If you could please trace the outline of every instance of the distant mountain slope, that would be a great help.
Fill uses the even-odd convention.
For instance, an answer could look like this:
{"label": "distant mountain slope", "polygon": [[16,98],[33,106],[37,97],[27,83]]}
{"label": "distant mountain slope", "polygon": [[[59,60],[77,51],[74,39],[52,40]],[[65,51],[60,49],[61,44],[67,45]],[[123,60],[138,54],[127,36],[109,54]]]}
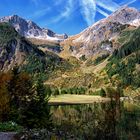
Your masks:
{"label": "distant mountain slope", "polygon": [[0,19],[0,22],[7,22],[11,24],[16,30],[20,35],[28,38],[36,38],[46,40],[52,41],[56,41],[58,42],[63,40],[67,38],[67,35],[65,34],[62,35],[54,33],[54,32],[48,29],[41,28],[35,23],[29,20],[26,20],[16,15],[12,15],[14,16],[7,16]]}
{"label": "distant mountain slope", "polygon": [[107,18],[101,20],[89,27],[79,34],[74,36],[70,37],[60,44],[65,47],[66,46],[70,46],[69,50],[71,53],[73,55],[79,58],[80,57],[84,55],[87,57],[90,57],[97,53],[101,52],[102,51],[113,52],[114,48],[112,48],[112,42],[113,44],[117,36],[119,36],[122,31],[123,30],[129,27],[135,28],[139,26],[140,26],[140,12],[137,10],[133,8],[130,8],[126,6],[119,9]]}
{"label": "distant mountain slope", "polygon": [[[66,94],[76,89],[78,93],[80,89],[84,89],[84,94],[90,94],[94,95],[104,88],[106,91],[111,88],[116,90],[118,94],[118,87],[123,90],[126,95],[133,93],[134,98],[136,94],[140,95],[140,30],[139,17],[140,12],[133,8],[123,7],[111,15],[107,18],[99,21],[79,34],[71,37],[60,43],[62,47],[57,42],[53,43],[43,39],[33,38],[27,39],[19,34],[10,24],[6,23],[0,23],[0,71],[6,71],[13,68],[15,65],[22,66],[23,69],[33,74],[38,73],[43,73],[43,77],[47,76],[47,81],[44,83],[55,88],[67,90]],[[39,30],[41,29],[37,27],[33,27]],[[60,55],[56,55],[54,51]]]}
{"label": "distant mountain slope", "polygon": [[[122,44],[120,48],[116,49],[115,50],[109,60],[109,62],[107,66],[106,65],[106,70],[109,77],[112,82],[113,83],[123,87],[124,88],[132,89],[135,90],[138,88],[140,88],[140,27],[136,28],[138,29],[131,30],[127,30],[121,33],[120,37],[118,38],[118,42],[121,42]],[[128,89],[128,94],[131,93],[131,90],[129,91]],[[136,94],[132,95],[135,96]]]}
{"label": "distant mountain slope", "polygon": [[[103,88],[107,93],[112,93],[110,92],[119,94],[119,89],[123,91],[120,92],[127,96],[132,96],[130,97],[136,98],[140,96],[140,27],[134,28],[130,28],[128,27],[120,33],[120,35],[116,38],[116,42],[120,45],[114,49],[110,55],[103,55],[99,56],[98,57],[99,53],[96,59],[89,59],[82,61],[84,62],[78,61],[77,61],[75,69],[71,69],[68,71],[61,73],[59,71],[59,75],[56,75],[50,78],[46,83],[60,88],[61,89],[65,89],[66,93],[68,93],[69,94],[72,89],[74,89],[78,91],[79,87],[81,87],[85,89],[85,94],[97,95]],[[112,44],[112,47],[114,47],[114,44]]]}
{"label": "distant mountain slope", "polygon": [[[6,71],[13,68],[15,65],[20,66],[27,63],[28,60],[31,61],[33,62],[31,63],[35,63],[36,59],[38,59],[40,64],[41,63],[43,62],[45,65],[44,69],[46,69],[50,67],[54,67],[61,64],[63,61],[64,60],[55,54],[47,51],[45,53],[39,49],[38,48],[23,37],[18,34],[18,33],[10,24],[6,23],[0,23],[0,70],[5,71]],[[32,60],[30,60],[27,58],[32,58]]]}

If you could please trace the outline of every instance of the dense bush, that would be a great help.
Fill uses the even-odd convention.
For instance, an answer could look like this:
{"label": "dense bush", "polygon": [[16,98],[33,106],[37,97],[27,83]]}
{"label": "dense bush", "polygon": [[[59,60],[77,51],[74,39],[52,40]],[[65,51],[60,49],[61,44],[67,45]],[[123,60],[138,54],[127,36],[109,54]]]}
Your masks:
{"label": "dense bush", "polygon": [[89,94],[92,95],[97,96],[106,97],[106,93],[104,89],[102,88],[98,90],[93,92],[94,91],[89,91]]}
{"label": "dense bush", "polygon": [[100,91],[100,96],[102,97],[106,97],[106,93],[104,89],[102,87]]}
{"label": "dense bush", "polygon": [[106,90],[106,96],[112,99],[113,98],[117,100],[119,100],[120,97],[123,97],[123,92],[122,87],[118,85],[118,87],[117,88],[107,87]]}
{"label": "dense bush", "polygon": [[83,87],[72,87],[70,88],[64,88],[60,89],[60,94],[79,94],[77,95],[85,94],[85,93],[87,90],[87,88]]}
{"label": "dense bush", "polygon": [[6,132],[6,131],[10,132],[8,131],[20,131],[24,128],[23,127],[15,123],[15,122],[10,121],[8,122],[2,122],[4,123],[0,122],[0,131]]}
{"label": "dense bush", "polygon": [[35,55],[30,55],[27,59],[27,63],[24,65],[23,66],[21,69],[27,73],[32,74],[32,77],[36,78],[35,79],[35,81],[38,76],[44,79],[44,80],[48,77],[46,76],[47,74],[46,75],[47,67],[47,63],[44,57],[39,57]]}
{"label": "dense bush", "polygon": [[60,94],[60,92],[58,88],[51,88],[51,95],[54,95],[55,96]]}

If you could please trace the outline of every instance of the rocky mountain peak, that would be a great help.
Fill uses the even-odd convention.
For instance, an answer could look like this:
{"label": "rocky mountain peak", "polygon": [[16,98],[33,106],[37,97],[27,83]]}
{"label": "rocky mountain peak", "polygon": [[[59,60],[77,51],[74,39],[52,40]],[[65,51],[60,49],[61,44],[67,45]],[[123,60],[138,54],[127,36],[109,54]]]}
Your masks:
{"label": "rocky mountain peak", "polygon": [[[140,11],[137,10],[137,9],[130,7],[129,7],[126,5],[122,7],[108,17],[108,20],[116,22],[116,21],[122,24],[130,24],[131,25],[132,24],[133,26],[133,22],[137,20],[140,20]],[[140,24],[136,25],[139,26],[139,25]]]}
{"label": "rocky mountain peak", "polygon": [[17,15],[13,15],[11,16],[7,16],[0,19],[0,22],[7,22],[11,24],[16,30],[18,32],[19,32],[20,35],[27,37],[40,35],[41,33],[41,28],[31,21],[28,21],[22,18]]}
{"label": "rocky mountain peak", "polygon": [[64,40],[66,36],[64,35],[59,35],[49,29],[46,29],[39,27],[36,23],[32,22],[34,21],[26,20],[22,18],[17,15],[14,15],[10,16],[6,16],[0,19],[0,22],[7,22],[11,24],[16,30],[19,34],[28,38],[35,38],[49,40],[53,41],[54,40],[60,42],[58,41]]}
{"label": "rocky mountain peak", "polygon": [[19,22],[19,21],[24,19],[21,18],[17,15],[12,15],[10,16],[6,16],[0,19],[2,21],[17,22]]}
{"label": "rocky mountain peak", "polygon": [[[140,26],[140,13],[137,9],[125,6],[122,7],[113,13],[108,17],[97,22],[83,31],[79,34],[71,37],[67,39],[64,42],[60,43],[64,46],[73,46],[73,48],[72,55],[73,55],[79,58],[80,57],[84,55],[85,56],[89,57],[94,55],[102,51],[112,52],[113,50],[113,48],[111,48],[111,40],[112,42],[120,34],[122,30],[124,30],[130,26],[134,27],[135,28],[139,26]],[[106,42],[107,40],[107,44],[102,42]],[[110,47],[106,47],[106,46],[110,46]]]}

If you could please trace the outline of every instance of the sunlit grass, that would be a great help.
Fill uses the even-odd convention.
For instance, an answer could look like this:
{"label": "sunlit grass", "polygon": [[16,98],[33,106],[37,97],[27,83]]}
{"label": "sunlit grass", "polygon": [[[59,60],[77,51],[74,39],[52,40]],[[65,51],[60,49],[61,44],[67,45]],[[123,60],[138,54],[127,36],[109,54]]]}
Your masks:
{"label": "sunlit grass", "polygon": [[99,102],[104,102],[109,101],[109,98],[104,98],[100,96],[83,95],[77,95],[63,94],[64,95],[53,96],[50,98],[49,103],[50,104],[85,104]]}

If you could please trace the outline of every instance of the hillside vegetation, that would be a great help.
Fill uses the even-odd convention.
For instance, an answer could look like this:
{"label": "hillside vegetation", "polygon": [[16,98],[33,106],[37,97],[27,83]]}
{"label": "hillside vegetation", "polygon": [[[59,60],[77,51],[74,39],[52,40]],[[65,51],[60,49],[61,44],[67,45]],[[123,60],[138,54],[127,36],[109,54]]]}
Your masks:
{"label": "hillside vegetation", "polygon": [[[140,42],[140,27],[133,29],[129,28],[121,32],[120,36],[117,38],[116,43],[118,43],[119,41],[120,46],[113,51],[112,55],[107,54],[107,55],[103,54],[103,55],[100,54],[95,57],[93,57],[94,59],[88,58],[90,59],[84,60],[78,60],[73,63],[76,67],[67,71],[63,72],[63,73],[56,71],[57,74],[46,81],[46,84],[49,84],[54,86],[54,87],[59,89],[60,91],[64,89],[68,91],[64,92],[69,94],[69,93],[73,94],[74,92],[78,94],[80,94],[77,90],[79,86],[86,90],[84,90],[84,94],[91,94],[93,95],[100,94],[102,87],[107,93],[110,87],[114,88],[112,90],[116,90],[120,89],[127,95],[134,91],[135,94],[134,96],[138,96],[138,92],[135,92],[135,91],[139,90],[140,84]],[[76,91],[72,91],[72,89],[76,89],[75,90]],[[70,56],[69,59],[71,59]],[[129,93],[128,91],[129,88]]]}
{"label": "hillside vegetation", "polygon": [[[103,52],[99,54],[89,58],[84,58],[84,57],[77,59],[76,57],[72,56],[61,58],[62,53],[60,53],[60,56],[55,53],[47,48],[47,50],[43,51],[37,46],[28,41],[23,37],[22,37],[15,31],[13,27],[6,23],[0,23],[0,32],[1,46],[2,50],[0,59],[1,59],[1,70],[7,70],[17,65],[21,66],[21,70],[32,74],[33,77],[38,77],[39,74],[45,81],[45,84],[50,86],[52,88],[53,94],[57,95],[58,94],[68,93],[69,94],[89,94],[94,95],[99,94],[103,88],[107,95],[108,87],[112,87],[114,92],[119,87],[126,92],[128,88],[130,92],[139,90],[140,84],[140,79],[139,81],[140,73],[140,43],[139,45],[140,39],[140,28],[132,28],[128,27],[127,29],[121,31],[120,35],[114,40],[116,41],[110,44],[114,45],[115,43],[119,44],[119,47],[111,46],[115,49],[112,54],[106,53],[103,49]],[[46,48],[46,45],[41,44],[41,48]],[[50,49],[57,49],[59,48],[54,48],[53,44]],[[104,42],[108,42],[106,39]]]}
{"label": "hillside vegetation", "polygon": [[25,38],[19,35],[13,27],[7,23],[0,23],[0,49],[1,47],[0,56],[0,70],[5,71],[7,71],[11,69],[16,66],[20,66],[21,68],[22,69],[30,73],[36,74],[34,73],[43,73],[47,75],[56,69],[61,69],[61,70],[65,69],[70,66],[69,65],[65,60],[61,58],[56,54],[47,50],[44,52],[37,46],[33,44]]}

